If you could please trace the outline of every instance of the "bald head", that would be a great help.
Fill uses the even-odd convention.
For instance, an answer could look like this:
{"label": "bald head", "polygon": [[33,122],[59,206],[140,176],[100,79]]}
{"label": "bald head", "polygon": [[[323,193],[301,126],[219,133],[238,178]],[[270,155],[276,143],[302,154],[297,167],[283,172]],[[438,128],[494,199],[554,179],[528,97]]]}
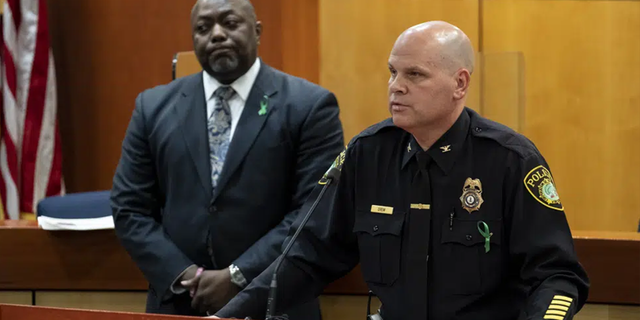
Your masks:
{"label": "bald head", "polygon": [[464,109],[472,72],[474,67],[474,50],[468,37],[458,28],[448,23],[440,21],[432,21],[413,26],[405,31],[398,37],[389,57],[390,76],[388,89],[390,108],[395,125],[411,133],[425,150],[452,126]]}
{"label": "bald head", "polygon": [[474,68],[474,50],[470,40],[466,34],[456,26],[443,21],[430,21],[411,27],[402,33],[397,40],[394,49],[399,46],[405,46],[411,43],[411,47],[426,53],[431,53],[437,56],[436,62],[441,64],[441,66],[453,72],[463,68],[472,73]]}
{"label": "bald head", "polygon": [[255,8],[249,0],[197,0],[192,9],[191,15],[193,20],[195,14],[197,13],[198,9],[201,4],[206,2],[220,5],[234,2],[239,5],[239,7],[247,13],[249,17],[251,17],[254,21],[258,20],[255,12]]}

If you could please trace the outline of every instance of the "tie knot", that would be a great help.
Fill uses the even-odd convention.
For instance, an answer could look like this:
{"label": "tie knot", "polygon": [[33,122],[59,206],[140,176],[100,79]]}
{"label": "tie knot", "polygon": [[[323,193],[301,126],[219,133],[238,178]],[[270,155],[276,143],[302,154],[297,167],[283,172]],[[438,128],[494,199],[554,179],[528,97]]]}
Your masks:
{"label": "tie knot", "polygon": [[227,101],[233,97],[235,93],[234,89],[230,86],[224,85],[226,86],[221,86],[215,90],[214,95],[213,93],[214,98],[219,99],[225,101]]}
{"label": "tie knot", "polygon": [[428,166],[431,160],[431,158],[427,152],[425,151],[420,151],[416,153],[416,157],[418,165],[420,169],[420,170],[424,170],[428,169]]}

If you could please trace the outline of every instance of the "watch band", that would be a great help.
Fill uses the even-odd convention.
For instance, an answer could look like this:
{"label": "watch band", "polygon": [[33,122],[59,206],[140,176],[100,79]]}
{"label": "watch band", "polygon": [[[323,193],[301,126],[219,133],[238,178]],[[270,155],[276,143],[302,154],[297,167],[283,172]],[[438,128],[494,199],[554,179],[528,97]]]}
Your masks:
{"label": "watch band", "polygon": [[243,289],[245,286],[246,288],[247,282],[245,278],[240,270],[236,265],[232,264],[229,267],[229,269],[231,277],[231,282]]}

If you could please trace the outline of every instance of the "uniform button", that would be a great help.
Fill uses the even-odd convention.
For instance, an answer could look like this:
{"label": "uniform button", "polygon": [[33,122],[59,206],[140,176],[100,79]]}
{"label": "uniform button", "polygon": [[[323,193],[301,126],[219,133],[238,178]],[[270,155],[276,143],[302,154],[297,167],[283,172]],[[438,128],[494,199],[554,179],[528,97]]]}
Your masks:
{"label": "uniform button", "polygon": [[373,228],[373,231],[376,232],[380,229],[379,228],[376,224]]}
{"label": "uniform button", "polygon": [[474,129],[476,133],[480,133],[482,130],[483,129],[479,127],[475,127]]}
{"label": "uniform button", "polygon": [[471,241],[472,239],[472,235],[466,235],[466,239],[467,241]]}
{"label": "uniform button", "polygon": [[217,209],[217,207],[213,205],[209,207],[209,211],[211,214],[216,213]]}

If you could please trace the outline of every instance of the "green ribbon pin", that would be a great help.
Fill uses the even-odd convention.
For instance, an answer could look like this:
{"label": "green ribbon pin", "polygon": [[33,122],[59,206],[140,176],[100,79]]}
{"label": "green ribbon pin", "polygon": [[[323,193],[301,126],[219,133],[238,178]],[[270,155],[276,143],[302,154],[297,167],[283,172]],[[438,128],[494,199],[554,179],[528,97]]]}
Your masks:
{"label": "green ribbon pin", "polygon": [[265,95],[260,103],[260,109],[258,113],[258,114],[262,116],[266,114],[267,113],[268,101],[268,97]]}
{"label": "green ribbon pin", "polygon": [[484,221],[478,221],[477,226],[479,233],[484,237],[485,241],[485,246],[484,244],[485,249],[485,253],[488,253],[490,250],[490,238],[494,234],[490,232],[489,227]]}

